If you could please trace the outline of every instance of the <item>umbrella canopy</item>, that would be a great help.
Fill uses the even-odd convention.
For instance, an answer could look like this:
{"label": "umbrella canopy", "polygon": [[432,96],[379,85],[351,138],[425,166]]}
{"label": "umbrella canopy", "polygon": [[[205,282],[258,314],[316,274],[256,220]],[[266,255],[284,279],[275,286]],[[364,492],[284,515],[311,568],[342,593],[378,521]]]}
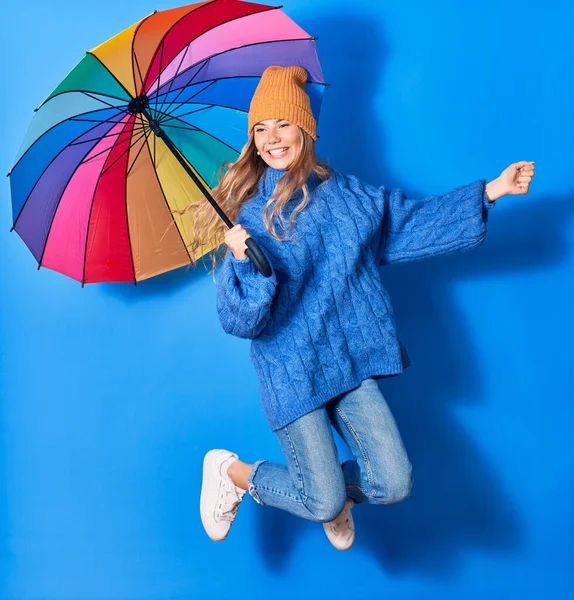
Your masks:
{"label": "umbrella canopy", "polygon": [[[309,74],[306,89],[317,121],[325,84],[316,51],[315,40],[277,7],[236,0],[214,0],[153,13],[89,52],[37,109],[10,175],[14,227],[39,264],[83,282],[135,282],[192,263],[188,250],[192,216],[173,214],[194,202],[206,202],[207,190],[216,185],[218,169],[224,161],[235,161],[247,138],[247,115],[250,101],[263,71],[270,65],[301,65]],[[202,255],[214,248],[205,246]]]}

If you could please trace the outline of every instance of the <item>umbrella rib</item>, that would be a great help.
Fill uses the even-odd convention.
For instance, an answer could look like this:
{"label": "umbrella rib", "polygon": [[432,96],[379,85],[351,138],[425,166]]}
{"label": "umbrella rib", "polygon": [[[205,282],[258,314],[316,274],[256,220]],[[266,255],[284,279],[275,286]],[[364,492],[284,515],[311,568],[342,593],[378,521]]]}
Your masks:
{"label": "umbrella rib", "polygon": [[[126,178],[128,177],[132,169],[140,155],[144,146],[147,144],[148,136],[149,138],[149,133],[146,133],[143,140],[142,141],[143,143],[129,168],[126,173]],[[134,148],[136,144],[134,142]]]}
{"label": "umbrella rib", "polygon": [[141,126],[145,132],[147,130],[148,132],[151,131],[151,127],[147,121],[144,121],[143,115],[140,112],[139,117],[141,122]]}
{"label": "umbrella rib", "polygon": [[[137,55],[134,48],[133,43],[132,44],[132,53],[135,60],[135,63],[137,68],[141,83],[140,85],[143,86],[143,78],[141,72]],[[137,93],[138,88],[136,85],[136,95]],[[135,72],[134,74],[134,84],[135,82]],[[134,40],[135,38],[135,33],[134,35]]]}
{"label": "umbrella rib", "polygon": [[[179,91],[173,101],[167,103],[165,110],[167,114],[169,114],[170,108],[176,103],[178,99],[186,88],[187,86],[183,86]],[[192,82],[195,78],[203,69],[207,65],[208,61],[205,61],[201,67],[188,83],[188,86]],[[162,109],[165,104],[167,99],[168,94],[165,94],[164,100],[161,102]],[[156,96],[156,102],[159,97],[159,93]],[[197,92],[192,98],[196,95],[201,92]],[[159,86],[157,90],[159,91]],[[207,86],[205,89],[210,86]]]}
{"label": "umbrella rib", "polygon": [[[232,79],[260,79],[260,76],[256,75],[229,75],[227,76],[223,76],[210,79],[199,82],[195,85],[198,85],[207,81],[217,82],[218,81]],[[331,85],[325,82],[307,81],[307,85],[321,86],[326,87],[331,87]],[[188,88],[189,87],[189,83],[181,88],[177,88],[175,91]],[[166,92],[162,92],[161,95],[162,95]]]}
{"label": "umbrella rib", "polygon": [[[215,107],[217,105],[210,105],[185,113],[180,115],[174,116],[175,111],[171,113],[171,114],[161,121],[160,122],[160,123],[171,118],[176,118],[182,121],[182,117],[197,113],[204,110],[210,109]],[[182,104],[179,108],[181,108]]]}
{"label": "umbrella rib", "polygon": [[[163,39],[162,37],[160,53],[159,66],[159,80],[161,80],[162,66],[164,47],[164,45],[165,35]],[[157,114],[158,100],[156,96],[155,103],[155,107],[154,109]],[[142,83],[142,87],[143,89],[143,85]]]}
{"label": "umbrella rib", "polygon": [[[201,179],[205,188],[209,188],[211,187],[207,182],[203,176],[201,176],[198,170],[194,168],[190,160],[178,149],[178,150],[181,155],[195,172],[198,178]],[[212,137],[210,133],[205,132],[203,132]],[[154,139],[155,141],[155,137],[154,135]],[[225,142],[221,142],[224,143],[225,145]],[[218,138],[213,138],[216,139]]]}
{"label": "umbrella rib", "polygon": [[[42,265],[42,263],[48,241],[54,221],[60,205],[62,199],[69,184],[76,172],[75,169],[69,178],[63,191],[58,201],[51,220],[46,239],[38,265],[38,270]],[[97,185],[96,185],[93,192],[92,196],[92,200],[90,204],[90,214],[88,218],[88,223],[86,229],[88,232],[89,226],[89,220],[91,216],[91,209],[95,196],[97,189]],[[85,266],[85,256],[84,259],[84,264],[82,278],[82,282],[83,282]],[[87,239],[86,241],[86,249],[87,247]]]}
{"label": "umbrella rib", "polygon": [[[114,161],[114,162],[103,170],[100,176],[104,175],[122,158],[129,152],[131,148],[137,144],[137,143],[148,135],[144,132],[139,134],[138,138],[128,145],[127,149],[122,152]],[[122,143],[124,142],[119,142]]]}
{"label": "umbrella rib", "polygon": [[[86,229],[86,236],[84,252],[84,256],[82,274],[82,279],[81,284],[84,288],[85,280],[85,276],[87,257],[88,246],[90,226],[91,217],[98,187],[98,185],[96,185],[92,196],[92,200],[90,205],[90,209]],[[104,166],[105,168],[105,161],[102,166],[102,170],[99,176],[102,177]],[[99,177],[98,181],[99,183]]]}
{"label": "umbrella rib", "polygon": [[[127,180],[129,173],[127,170],[127,166],[129,162],[129,155],[126,161],[124,179],[124,202],[125,206],[126,228],[128,239],[128,244],[130,252],[130,258],[131,268],[133,279],[134,285],[137,286],[137,281],[136,277],[135,264],[133,256],[133,252],[131,240],[129,221],[128,212],[128,195]],[[144,143],[145,145],[147,135],[144,127]],[[142,119],[142,126],[143,124],[143,117]],[[135,163],[135,159],[133,165]],[[141,113],[140,116],[141,119]],[[135,119],[134,122],[135,125]]]}
{"label": "umbrella rib", "polygon": [[[294,38],[275,40],[269,40],[245,44],[215,53],[194,63],[182,71],[179,75],[182,75],[195,67],[203,61],[209,60],[227,53],[245,48],[259,45],[292,42],[308,42],[317,40],[319,38],[311,36],[307,38]],[[192,40],[188,45],[189,46],[196,40]],[[176,88],[171,91],[175,91],[182,88]],[[183,86],[185,88],[189,83],[189,82]],[[192,81],[196,76],[197,74],[193,76]],[[167,81],[163,85],[167,85]],[[160,89],[158,85],[158,93]],[[175,80],[175,75],[172,81]],[[317,82],[309,82],[312,83],[319,83]]]}
{"label": "umbrella rib", "polygon": [[[247,78],[252,79],[256,79],[256,76],[232,76],[228,77],[222,77],[209,80],[211,82],[207,86],[195,93],[187,100],[177,104],[186,104],[204,91],[209,87],[219,81],[233,79],[243,79]],[[164,113],[162,113],[168,117],[170,116],[177,110],[177,106]],[[169,103],[169,106],[173,106],[181,94],[182,91],[186,89],[184,86],[174,100]],[[328,87],[327,83],[312,82],[309,84]],[[234,108],[243,112],[248,112],[248,111],[234,107],[225,106],[225,108]],[[209,104],[211,103],[199,102],[196,104]],[[211,104],[214,106],[224,106],[219,104]],[[160,117],[159,122],[161,123],[162,119]]]}
{"label": "umbrella rib", "polygon": [[[68,146],[82,145],[83,143],[97,142],[103,139],[105,139],[109,137],[117,136],[121,136],[125,134],[125,132],[122,132],[118,133],[108,133],[104,135],[99,137],[81,141],[77,141],[69,143]],[[116,122],[120,124],[121,121]]]}
{"label": "umbrella rib", "polygon": [[[193,125],[190,127],[193,127],[192,131],[196,131],[201,132],[209,136],[215,140],[223,144],[235,152],[240,153],[240,151],[234,148],[219,138],[218,138],[207,131],[197,126]],[[180,129],[186,129],[185,127],[181,127],[165,124],[164,127],[174,127]],[[181,121],[178,117],[171,117],[181,122],[186,123],[185,121]]]}
{"label": "umbrella rib", "polygon": [[[81,164],[86,164],[102,155],[109,151],[109,147],[105,149],[92,156],[86,160],[81,161],[78,166],[83,165]],[[120,146],[121,144],[125,144],[126,141],[130,140],[130,136],[128,136],[118,143],[117,142],[117,146]]]}
{"label": "umbrella rib", "polygon": [[[202,107],[205,109],[217,107],[233,110],[239,111],[240,112],[247,113],[247,110],[231,106],[221,104],[217,104],[201,102],[179,102],[180,107],[186,104],[195,105],[193,104],[204,105],[206,106]],[[172,115],[167,115],[169,118]],[[185,114],[190,114],[189,112]],[[194,111],[190,111],[193,113]]]}
{"label": "umbrella rib", "polygon": [[[143,119],[143,117],[140,113],[139,118],[140,116],[141,125],[145,133],[145,138],[141,147],[133,161],[131,166],[129,168],[126,173],[126,178],[128,177],[137,159],[141,153],[143,147],[147,142],[148,137],[151,132],[151,128],[149,127],[146,128],[146,124]],[[135,147],[135,142],[134,145]]]}
{"label": "umbrella rib", "polygon": [[[187,126],[174,125],[168,124],[164,124],[164,127],[167,127],[175,129],[179,129],[187,131],[201,131],[200,128],[190,124]],[[171,117],[174,119],[177,117]]]}
{"label": "umbrella rib", "polygon": [[[140,87],[143,88],[143,78],[140,69],[138,60],[136,55],[135,48],[136,38],[142,25],[150,18],[154,16],[158,12],[155,10],[150,14],[141,20],[136,28],[132,37],[131,45],[132,49],[132,55],[136,58],[136,63],[140,76],[141,83]],[[136,81],[136,76],[135,72],[133,68],[133,62],[132,65],[132,72],[134,84],[134,91],[136,96],[139,95],[138,91],[138,87]]]}
{"label": "umbrella rib", "polygon": [[[169,214],[172,221],[172,225],[175,225],[177,231],[183,246],[189,258],[190,263],[193,264],[193,261],[191,255],[180,230],[175,220],[174,215],[170,207],[163,188],[162,184],[155,167],[155,156],[154,159],[154,167],[153,172],[155,175],[158,185],[160,191],[165,202],[167,210]],[[155,152],[155,142],[156,136],[154,136],[154,154]],[[148,144],[148,152],[150,152],[150,159],[151,157],[151,153]]]}
{"label": "umbrella rib", "polygon": [[[95,154],[95,155],[81,161],[78,166],[82,164],[86,164],[96,158],[109,151],[109,147]],[[117,146],[123,144],[130,139],[133,135],[133,131],[119,142],[118,141]],[[125,134],[125,130],[117,134],[112,134],[118,137]],[[142,132],[139,130],[138,134]]]}
{"label": "umbrella rib", "polygon": [[[167,94],[169,94],[173,85],[174,82],[178,75],[178,73],[190,47],[190,43],[186,47],[185,52],[184,52],[177,68],[174,76],[171,80],[169,86],[169,88]],[[163,103],[164,105],[163,101],[159,108],[160,112],[163,108]],[[158,91],[159,89],[159,81],[158,79]],[[157,101],[156,102],[156,108],[157,106]],[[157,99],[157,95],[156,98]]]}
{"label": "umbrella rib", "polygon": [[83,289],[85,282],[85,276],[87,257],[89,234],[91,217],[98,187],[97,183],[92,194],[92,199],[90,203],[90,208],[86,228],[86,236],[84,248],[84,253],[81,284]]}
{"label": "umbrella rib", "polygon": [[107,102],[106,102],[100,98],[98,98],[88,92],[81,90],[80,91],[80,92],[87,96],[100,102],[114,109],[118,110],[122,112],[126,115],[130,114],[128,110],[118,107],[120,106],[115,106]]}
{"label": "umbrella rib", "polygon": [[156,137],[154,134],[153,139],[153,160],[154,170],[158,169],[157,168],[156,159]]}
{"label": "umbrella rib", "polygon": [[[86,90],[76,89],[72,89],[70,90],[66,90],[53,95],[39,105],[33,112],[37,112],[51,101],[65,94],[76,93],[80,93],[87,94],[92,93]],[[121,97],[103,93],[97,92],[93,92],[95,94],[118,100],[122,102],[127,105],[126,99]],[[114,108],[118,108],[116,106],[110,105]]]}
{"label": "umbrella rib", "polygon": [[[163,113],[162,116],[164,118],[170,117],[175,111],[179,107],[174,107],[175,102],[180,95],[184,88],[183,87],[178,96],[172,102],[167,105],[171,107]],[[184,103],[188,103],[189,100],[191,100],[206,90],[214,84],[216,80],[212,80],[203,88],[195,93]],[[161,116],[159,122],[163,122]]]}
{"label": "umbrella rib", "polygon": [[[140,21],[135,30],[131,40],[131,50],[133,55],[135,56],[135,41],[140,29],[144,23],[158,12],[157,10],[154,10],[153,13],[149,14],[144,18]],[[133,68],[133,61],[132,64],[132,74],[134,91],[136,96],[138,96],[138,87],[136,81],[136,77],[135,72]],[[143,88],[143,80],[141,77],[141,71],[140,74],[140,79],[142,79],[142,83],[141,85]],[[132,94],[128,92],[131,99]],[[139,63],[138,65],[138,71],[139,69]],[[125,89],[123,85],[121,86]]]}
{"label": "umbrella rib", "polygon": [[178,119],[181,119],[181,117],[191,115],[189,114],[194,114],[205,110],[213,108],[215,105],[208,105],[210,106],[205,106],[201,108],[197,109],[195,109],[186,113],[177,116]]}
{"label": "umbrella rib", "polygon": [[[72,118],[65,120],[68,121],[81,122],[92,123],[96,123],[101,124],[108,121],[112,122],[111,120],[113,117],[104,120],[86,119],[81,119],[77,117],[72,117]],[[115,123],[119,123],[124,118],[123,116],[117,121],[115,121]],[[62,123],[66,121],[63,121],[59,123]],[[90,113],[86,113],[84,114],[88,114]],[[98,111],[93,111],[96,112]]]}
{"label": "umbrella rib", "polygon": [[[210,80],[204,80],[203,82],[199,82],[195,85],[199,85],[199,83],[203,83],[206,81],[210,81],[214,83],[221,81],[227,80],[246,79],[260,79],[260,77],[256,75],[234,75],[230,76],[225,76],[214,78]],[[326,88],[331,86],[331,84],[324,82],[307,81],[307,86],[320,86]],[[183,86],[185,87],[181,89],[184,89],[188,86]]]}

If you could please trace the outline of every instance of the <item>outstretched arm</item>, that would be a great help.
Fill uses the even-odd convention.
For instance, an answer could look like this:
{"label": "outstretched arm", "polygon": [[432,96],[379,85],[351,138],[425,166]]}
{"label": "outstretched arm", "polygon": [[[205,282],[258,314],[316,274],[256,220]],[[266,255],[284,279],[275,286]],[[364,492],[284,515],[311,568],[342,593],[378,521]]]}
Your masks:
{"label": "outstretched arm", "polygon": [[384,210],[380,241],[376,256],[377,264],[408,261],[446,254],[470,248],[479,244],[485,239],[488,210],[495,205],[487,196],[485,180],[481,179],[469,184],[458,187],[442,195],[435,195],[419,200],[410,198],[400,189],[384,190]]}
{"label": "outstretched arm", "polygon": [[527,194],[534,171],[534,163],[521,161],[508,166],[498,178],[488,183],[483,179],[456,188],[443,195],[436,195],[418,200],[408,198],[401,189],[374,188],[359,181],[353,177],[347,178],[348,184],[355,195],[359,196],[363,205],[370,204],[378,213],[382,221],[375,253],[377,264],[414,260],[467,249],[480,244],[485,238],[489,210],[497,199],[508,194]]}

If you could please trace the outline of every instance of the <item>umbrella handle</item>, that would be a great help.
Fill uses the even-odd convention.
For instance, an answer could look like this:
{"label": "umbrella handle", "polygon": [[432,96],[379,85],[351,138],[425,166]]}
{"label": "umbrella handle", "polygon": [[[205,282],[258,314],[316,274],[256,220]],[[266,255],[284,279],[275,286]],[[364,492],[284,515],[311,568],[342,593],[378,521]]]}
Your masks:
{"label": "umbrella handle", "polygon": [[254,263],[255,268],[266,277],[270,277],[272,273],[270,265],[266,257],[257,244],[254,238],[248,236],[244,241],[247,247],[246,254],[250,260]]}

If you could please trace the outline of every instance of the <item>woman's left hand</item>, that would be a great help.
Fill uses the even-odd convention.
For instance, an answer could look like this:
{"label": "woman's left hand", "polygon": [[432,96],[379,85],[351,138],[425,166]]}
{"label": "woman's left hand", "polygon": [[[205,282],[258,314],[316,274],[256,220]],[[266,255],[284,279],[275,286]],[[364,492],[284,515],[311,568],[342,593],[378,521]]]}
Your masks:
{"label": "woman's left hand", "polygon": [[505,195],[528,194],[530,184],[534,175],[534,162],[526,161],[519,161],[508,166],[497,179],[487,184],[486,188],[487,196],[491,202]]}

